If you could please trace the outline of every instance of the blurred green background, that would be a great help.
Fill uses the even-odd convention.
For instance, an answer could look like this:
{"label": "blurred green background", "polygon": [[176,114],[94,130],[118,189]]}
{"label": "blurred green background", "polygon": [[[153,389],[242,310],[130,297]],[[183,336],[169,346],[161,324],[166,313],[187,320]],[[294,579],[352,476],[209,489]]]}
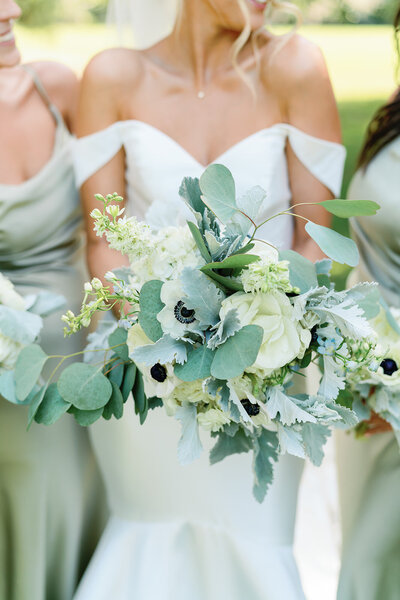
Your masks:
{"label": "blurred green background", "polygon": [[[393,30],[390,24],[399,5],[400,0],[298,0],[294,3],[301,7],[304,15],[304,24],[301,28],[301,33],[319,45],[325,54],[339,106],[342,125],[343,141],[348,151],[342,195],[345,195],[354,169],[367,125],[377,108],[385,101],[398,85],[396,79],[397,55],[395,49]],[[25,14],[17,28],[19,44],[25,61],[48,59],[60,61],[70,65],[77,73],[81,73],[88,60],[96,53],[109,46],[118,45],[116,34],[104,24],[107,0],[19,0]],[[335,271],[339,285],[344,285],[347,269],[335,264]],[[337,219],[333,226],[342,233],[348,233],[347,222]],[[275,25],[279,32],[282,26]]]}

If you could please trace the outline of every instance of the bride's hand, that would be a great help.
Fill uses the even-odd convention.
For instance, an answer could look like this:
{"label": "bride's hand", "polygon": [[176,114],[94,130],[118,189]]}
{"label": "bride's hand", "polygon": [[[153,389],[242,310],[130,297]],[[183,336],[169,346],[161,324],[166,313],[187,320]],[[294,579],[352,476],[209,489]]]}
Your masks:
{"label": "bride's hand", "polygon": [[369,437],[376,434],[389,432],[392,431],[392,427],[388,422],[378,415],[376,413],[372,412],[369,420],[365,422],[366,426],[368,427],[366,430],[365,435]]}

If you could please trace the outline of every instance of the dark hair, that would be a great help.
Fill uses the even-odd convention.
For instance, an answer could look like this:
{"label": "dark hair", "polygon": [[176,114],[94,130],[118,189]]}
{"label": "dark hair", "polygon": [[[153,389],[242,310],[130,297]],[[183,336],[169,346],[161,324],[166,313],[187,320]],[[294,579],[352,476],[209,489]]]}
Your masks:
{"label": "dark hair", "polygon": [[[367,130],[366,139],[358,160],[358,167],[366,169],[374,157],[387,145],[400,135],[400,87],[395,96],[390,102],[379,109],[374,116]],[[395,37],[399,63],[398,70],[400,71],[400,5],[394,21],[395,33]]]}

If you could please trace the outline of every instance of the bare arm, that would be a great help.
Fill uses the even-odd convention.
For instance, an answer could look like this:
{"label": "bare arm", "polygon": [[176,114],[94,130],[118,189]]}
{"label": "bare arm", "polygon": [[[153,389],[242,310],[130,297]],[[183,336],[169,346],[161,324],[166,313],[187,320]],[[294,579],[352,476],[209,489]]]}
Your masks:
{"label": "bare arm", "polygon": [[[118,104],[119,92],[118,79],[115,72],[115,61],[112,53],[104,53],[93,59],[86,69],[82,81],[79,101],[77,134],[81,137],[102,130],[120,119],[120,113]],[[87,236],[87,258],[90,274],[103,280],[104,274],[108,271],[127,263],[126,257],[122,257],[118,252],[110,250],[104,239],[97,237],[93,229],[93,223],[90,213],[94,208],[101,208],[98,201],[94,198],[94,194],[99,193],[105,195],[116,192],[125,198],[125,155],[122,148],[107,164],[94,174],[82,185],[81,193]]]}
{"label": "bare arm", "polygon": [[[281,60],[286,62],[281,71],[286,79],[282,82],[285,98],[285,112],[289,123],[312,136],[334,142],[341,142],[340,123],[335,99],[324,59],[319,49],[308,41],[296,36],[288,44],[287,50],[283,49]],[[318,202],[332,198],[332,194],[299,160],[288,144],[287,153],[290,186],[292,193],[292,205],[303,202]],[[323,254],[314,241],[310,239],[305,230],[306,219],[296,218],[293,245],[295,250],[313,262],[322,258]],[[307,206],[294,208],[294,212],[321,225],[330,227],[330,215],[321,207]],[[287,73],[287,65],[290,65],[291,72]],[[290,54],[285,61],[285,52]]]}

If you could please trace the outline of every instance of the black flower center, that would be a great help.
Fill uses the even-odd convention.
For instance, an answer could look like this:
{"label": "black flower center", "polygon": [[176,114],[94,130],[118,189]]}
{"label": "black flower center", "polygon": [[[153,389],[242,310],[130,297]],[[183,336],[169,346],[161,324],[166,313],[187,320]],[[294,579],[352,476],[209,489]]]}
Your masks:
{"label": "black flower center", "polygon": [[251,417],[257,416],[260,412],[260,408],[258,404],[255,404],[251,403],[248,399],[245,399],[241,400],[241,403],[248,415]]}
{"label": "black flower center", "polygon": [[380,365],[381,366],[383,370],[385,375],[389,375],[390,376],[397,371],[398,371],[398,367],[396,362],[392,359],[388,358],[382,361]]}
{"label": "black flower center", "polygon": [[187,308],[182,301],[179,301],[174,308],[174,313],[175,317],[180,323],[189,324],[193,323],[195,320],[195,311]]}
{"label": "black flower center", "polygon": [[311,343],[317,343],[318,339],[317,328],[317,326],[314,326],[311,330]]}
{"label": "black flower center", "polygon": [[158,363],[151,368],[150,373],[153,379],[160,383],[163,383],[167,378],[167,372],[165,368],[165,367]]}

